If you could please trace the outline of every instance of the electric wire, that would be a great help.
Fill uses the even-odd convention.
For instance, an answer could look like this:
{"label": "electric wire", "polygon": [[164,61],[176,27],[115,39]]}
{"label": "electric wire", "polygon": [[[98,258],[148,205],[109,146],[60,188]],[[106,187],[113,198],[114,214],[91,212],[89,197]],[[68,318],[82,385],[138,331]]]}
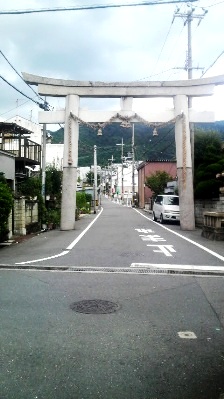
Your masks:
{"label": "electric wire", "polygon": [[4,78],[1,74],[0,77],[0,78],[11,87],[22,95],[30,100],[36,104],[40,106],[41,106],[43,105],[39,103],[35,100],[24,93],[20,90],[18,89]]}
{"label": "electric wire", "polygon": [[104,9],[110,8],[129,7],[137,6],[156,5],[172,4],[189,3],[193,3],[199,0],[153,0],[151,1],[147,1],[135,3],[118,4],[98,5],[68,7],[45,8],[39,9],[17,10],[10,10],[0,11],[0,15],[8,15],[29,14],[36,13],[66,11],[79,11],[83,10]]}
{"label": "electric wire", "polygon": [[18,71],[16,69],[7,58],[1,50],[0,49],[0,53],[6,61],[11,67],[15,72],[21,79],[34,93],[37,97],[43,101],[45,100],[41,98],[37,92],[36,94],[36,91],[26,82],[25,81]]}
{"label": "electric wire", "polygon": [[[211,5],[206,6],[203,8],[210,8],[218,5],[224,3],[224,0],[223,0],[219,2]],[[199,7],[202,8],[204,7]]]}
{"label": "electric wire", "polygon": [[171,23],[168,31],[163,44],[158,57],[152,73],[152,75],[155,70],[157,66],[161,56],[164,48],[165,46],[169,35],[173,24],[173,19]]}
{"label": "electric wire", "polygon": [[30,101],[31,100],[27,100],[25,101],[21,104],[5,112],[1,114],[0,115],[1,116],[2,116],[8,113],[13,111],[18,108],[21,107]]}
{"label": "electric wire", "polygon": [[208,72],[208,70],[212,68],[218,60],[224,53],[224,51],[222,51],[220,55],[219,53],[219,55],[211,65],[202,73],[201,78]]}

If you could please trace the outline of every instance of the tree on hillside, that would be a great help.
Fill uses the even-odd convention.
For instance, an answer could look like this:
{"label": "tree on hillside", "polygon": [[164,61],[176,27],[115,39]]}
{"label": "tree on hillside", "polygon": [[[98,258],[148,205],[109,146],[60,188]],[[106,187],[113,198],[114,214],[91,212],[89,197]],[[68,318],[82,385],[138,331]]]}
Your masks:
{"label": "tree on hillside", "polygon": [[194,190],[195,198],[202,199],[217,198],[219,194],[220,181],[216,177],[216,175],[224,170],[224,157],[221,138],[219,136],[216,132],[212,132],[196,131],[195,136],[195,150],[194,183]]}
{"label": "tree on hillside", "polygon": [[157,171],[150,176],[146,177],[145,183],[147,187],[149,187],[153,192],[155,196],[159,194],[164,193],[164,190],[167,185],[168,182],[173,180],[173,177],[166,172],[164,171]]}

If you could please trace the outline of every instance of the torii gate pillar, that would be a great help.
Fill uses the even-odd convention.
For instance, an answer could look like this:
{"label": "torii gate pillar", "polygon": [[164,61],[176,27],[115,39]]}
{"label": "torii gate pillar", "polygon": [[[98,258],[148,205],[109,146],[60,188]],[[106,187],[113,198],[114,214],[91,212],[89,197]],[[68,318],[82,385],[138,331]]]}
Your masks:
{"label": "torii gate pillar", "polygon": [[190,135],[188,109],[188,97],[185,95],[178,95],[174,97],[174,102],[175,116],[183,114],[182,118],[177,118],[175,124],[175,137],[177,152],[176,150],[177,166],[177,171],[178,183],[180,202],[180,227],[185,230],[195,230],[194,202],[193,185],[192,165],[191,150]]}
{"label": "torii gate pillar", "polygon": [[76,195],[77,175],[78,149],[79,130],[79,126],[78,122],[70,118],[70,114],[71,110],[73,113],[78,115],[79,109],[79,96],[75,95],[66,95],[65,121],[64,142],[63,169],[63,181],[61,215],[61,230],[71,230],[75,228]]}

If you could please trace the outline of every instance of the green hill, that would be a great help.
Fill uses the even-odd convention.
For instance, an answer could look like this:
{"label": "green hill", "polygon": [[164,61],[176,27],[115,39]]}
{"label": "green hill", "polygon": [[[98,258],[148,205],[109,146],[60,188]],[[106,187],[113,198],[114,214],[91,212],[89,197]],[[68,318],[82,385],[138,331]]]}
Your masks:
{"label": "green hill", "polygon": [[[82,125],[80,126],[79,143],[79,153],[78,166],[89,166],[93,164],[93,148],[95,144],[97,147],[97,163],[102,166],[108,165],[108,160],[113,156],[115,164],[121,161],[121,146],[117,146],[116,144],[121,144],[122,136],[124,145],[123,150],[126,157],[132,150],[132,128],[123,128],[117,123],[113,123],[104,127],[102,136],[97,136],[97,131]],[[158,136],[153,136],[153,128],[144,125],[139,123],[135,123],[134,146],[135,158],[137,161],[154,160],[171,160],[175,159],[176,155],[174,131],[174,125],[170,125],[163,128],[158,129]],[[222,140],[224,140],[224,121],[219,121],[219,122],[204,124],[195,124],[195,129],[214,131],[218,132]],[[58,131],[52,132],[48,131],[52,136],[52,143],[55,144],[64,142],[64,129],[60,128]]]}

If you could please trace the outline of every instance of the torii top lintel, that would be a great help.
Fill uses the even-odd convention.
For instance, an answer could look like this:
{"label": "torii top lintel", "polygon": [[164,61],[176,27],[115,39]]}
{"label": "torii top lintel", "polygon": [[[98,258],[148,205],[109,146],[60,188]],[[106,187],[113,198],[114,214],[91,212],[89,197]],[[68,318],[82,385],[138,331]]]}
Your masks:
{"label": "torii top lintel", "polygon": [[119,82],[108,82],[76,81],[51,78],[34,75],[23,72],[22,74],[25,81],[30,84],[37,85],[39,94],[42,95],[57,97],[64,97],[68,95],[77,95],[81,97],[112,97],[116,98],[123,97],[146,98],[153,97],[172,97],[178,95],[185,95],[194,97],[209,96],[213,94],[215,86],[224,84],[224,75],[221,75],[207,78],[186,80],[166,81],[149,81]]}

